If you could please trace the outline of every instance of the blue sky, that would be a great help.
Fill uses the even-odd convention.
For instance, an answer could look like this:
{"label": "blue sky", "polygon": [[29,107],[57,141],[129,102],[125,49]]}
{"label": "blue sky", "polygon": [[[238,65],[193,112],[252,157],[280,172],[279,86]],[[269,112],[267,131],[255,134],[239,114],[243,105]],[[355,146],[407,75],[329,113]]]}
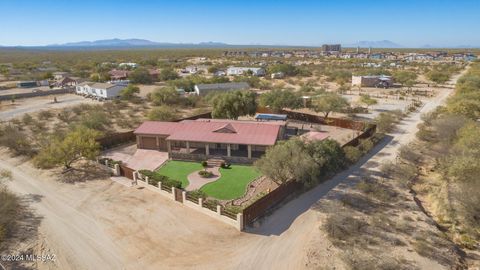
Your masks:
{"label": "blue sky", "polygon": [[361,40],[389,40],[409,47],[422,46],[426,44],[445,46],[468,45],[480,46],[480,0],[396,0],[325,0],[310,1],[306,0],[285,1],[259,0],[227,1],[223,0],[209,1],[205,0],[157,1],[85,0],[81,1],[71,0],[0,0],[0,45],[38,45],[115,38],[141,38],[162,42],[195,42],[218,41],[232,44],[317,45],[327,42],[336,42],[344,44],[351,44]]}

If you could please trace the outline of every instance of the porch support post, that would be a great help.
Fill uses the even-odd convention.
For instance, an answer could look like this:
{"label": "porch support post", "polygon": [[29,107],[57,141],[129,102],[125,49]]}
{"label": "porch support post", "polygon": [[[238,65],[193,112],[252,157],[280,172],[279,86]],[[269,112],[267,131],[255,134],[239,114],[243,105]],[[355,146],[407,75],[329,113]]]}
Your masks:
{"label": "porch support post", "polygon": [[186,141],[186,149],[188,155],[190,152],[190,146],[189,141]]}
{"label": "porch support post", "polygon": [[248,158],[251,159],[252,157],[252,146],[250,145],[247,146],[248,152]]}
{"label": "porch support post", "polygon": [[167,141],[167,148],[169,155],[172,151],[171,146],[171,141]]}
{"label": "porch support post", "polygon": [[231,157],[231,145],[229,144],[227,144],[227,156],[230,157]]}
{"label": "porch support post", "polygon": [[205,153],[208,157],[209,153],[210,155],[209,150],[209,145],[207,142],[205,145]]}

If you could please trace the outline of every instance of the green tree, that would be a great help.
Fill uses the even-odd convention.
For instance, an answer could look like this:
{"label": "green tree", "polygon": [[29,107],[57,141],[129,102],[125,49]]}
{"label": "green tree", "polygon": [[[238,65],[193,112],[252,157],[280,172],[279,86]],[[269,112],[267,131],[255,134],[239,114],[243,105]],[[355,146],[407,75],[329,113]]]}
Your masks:
{"label": "green tree", "polygon": [[121,89],[120,95],[121,99],[126,100],[131,100],[136,97],[136,93],[137,95],[140,91],[139,87],[135,85],[131,84],[130,83],[127,87],[122,90]]}
{"label": "green tree", "polygon": [[72,168],[73,163],[83,158],[93,160],[100,154],[100,146],[96,139],[102,134],[98,131],[81,126],[80,126],[75,129],[67,133],[65,137],[62,138],[58,137],[52,139],[50,143],[42,148],[39,153],[35,158],[34,161],[36,165],[42,168],[50,168],[56,166],[61,165],[66,169]]}
{"label": "green tree", "polygon": [[175,104],[179,102],[180,97],[178,93],[175,88],[176,87],[169,86],[171,87],[166,87],[158,88],[153,91],[150,96],[151,101],[156,105],[170,105]]}
{"label": "green tree", "polygon": [[339,112],[343,110],[349,106],[349,104],[347,100],[341,96],[337,94],[333,93],[328,93],[316,98],[313,102],[313,109],[317,112],[321,112],[324,114],[324,118],[327,119],[330,113],[333,112]]}
{"label": "green tree", "polygon": [[280,112],[283,108],[287,108],[294,109],[302,107],[303,103],[301,97],[295,93],[291,91],[287,90],[275,90],[268,92],[261,95],[259,102],[261,106],[267,107],[271,108],[274,112]]}
{"label": "green tree", "polygon": [[255,165],[261,173],[268,177],[278,184],[282,184],[288,181],[298,181],[304,183],[311,183],[315,178],[319,169],[317,164],[308,153],[305,147],[305,143],[299,139],[292,139],[287,141],[283,141],[272,147],[267,150],[265,155],[255,162]]}
{"label": "green tree", "polygon": [[174,69],[170,68],[165,68],[161,70],[159,76],[159,80],[163,81],[174,80],[180,77],[178,76],[177,72]]}
{"label": "green tree", "polygon": [[132,83],[137,84],[151,84],[153,81],[153,79],[148,70],[144,68],[138,68],[131,72],[130,72],[128,76]]}
{"label": "green tree", "polygon": [[329,139],[317,141],[315,140],[306,144],[306,149],[309,154],[313,159],[318,166],[319,170],[318,171],[321,177],[327,174],[335,173],[344,167],[345,163],[345,154],[340,145],[336,140]]}
{"label": "green tree", "polygon": [[149,120],[164,121],[172,121],[177,119],[178,117],[177,113],[170,107],[164,105],[162,106],[156,107],[150,110],[147,116]]}
{"label": "green tree", "polygon": [[217,118],[236,119],[240,116],[245,115],[251,115],[255,114],[257,105],[256,100],[255,93],[251,91],[232,91],[224,93],[217,94],[210,98],[210,102],[213,107],[212,113],[212,117]]}

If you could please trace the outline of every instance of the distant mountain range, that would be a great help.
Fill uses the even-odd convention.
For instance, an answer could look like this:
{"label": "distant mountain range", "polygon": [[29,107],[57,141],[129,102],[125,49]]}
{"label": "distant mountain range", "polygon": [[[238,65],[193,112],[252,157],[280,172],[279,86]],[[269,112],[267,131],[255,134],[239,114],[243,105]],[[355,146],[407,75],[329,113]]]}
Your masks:
{"label": "distant mountain range", "polygon": [[[27,48],[61,50],[83,49],[87,50],[98,49],[117,49],[140,48],[269,48],[273,47],[280,48],[317,48],[321,46],[303,46],[281,45],[261,45],[257,44],[245,45],[235,45],[219,42],[182,43],[156,42],[144,39],[121,39],[116,38],[110,39],[91,41],[72,42],[61,44],[54,44],[42,46],[0,46],[4,48]],[[379,41],[361,41],[351,44],[342,44],[343,47],[382,48],[409,48],[407,47],[388,40],[381,40]],[[477,46],[470,46],[468,45],[443,47],[441,46],[425,45],[419,48],[480,48]]]}

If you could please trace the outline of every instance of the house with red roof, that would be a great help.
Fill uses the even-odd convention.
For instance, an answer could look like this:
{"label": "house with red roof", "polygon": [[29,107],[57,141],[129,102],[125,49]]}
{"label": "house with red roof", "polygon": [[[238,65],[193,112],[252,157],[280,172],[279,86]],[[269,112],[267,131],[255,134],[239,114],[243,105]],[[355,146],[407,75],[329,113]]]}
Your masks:
{"label": "house with red roof", "polygon": [[250,163],[264,154],[267,148],[275,144],[279,140],[284,139],[286,122],[282,121],[269,122],[241,121],[221,119],[199,119],[195,120],[185,120],[178,122],[146,121],[142,124],[134,131],[137,141],[137,148],[142,149],[151,149],[168,152],[171,159],[186,160],[206,160],[210,158],[220,158],[231,162]]}

